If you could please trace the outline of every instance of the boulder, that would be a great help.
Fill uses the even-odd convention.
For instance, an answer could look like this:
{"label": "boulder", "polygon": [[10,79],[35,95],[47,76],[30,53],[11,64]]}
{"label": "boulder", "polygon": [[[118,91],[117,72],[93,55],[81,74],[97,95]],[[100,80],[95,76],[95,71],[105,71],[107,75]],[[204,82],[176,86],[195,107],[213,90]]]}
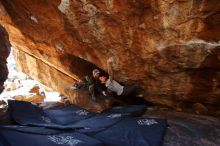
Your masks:
{"label": "boulder", "polygon": [[[106,1],[90,0],[37,0],[33,1],[27,0],[5,0],[0,2],[0,22],[5,28],[8,33],[13,46],[18,68],[35,79],[68,97],[65,87],[86,75],[91,75],[91,71],[95,68],[99,68],[106,72],[110,70],[116,80],[126,85],[135,84],[141,87],[141,91],[144,99],[158,105],[164,105],[170,107],[175,107],[181,100],[182,104],[181,110],[186,111],[189,106],[192,110],[192,105],[197,102],[202,104],[207,108],[209,113],[216,112],[212,109],[220,110],[220,90],[219,86],[220,82],[220,29],[219,25],[220,15],[220,9],[219,0],[128,0],[110,0]],[[111,62],[111,70],[108,65],[109,59]]]}
{"label": "boulder", "polygon": [[194,105],[193,103],[192,109],[196,110],[195,111],[195,113],[200,114],[207,114],[208,112],[208,110],[203,104],[199,103],[195,103]]}
{"label": "boulder", "polygon": [[83,88],[77,89],[68,88],[66,89],[69,94],[68,99],[69,103],[77,105],[86,109],[90,111],[96,112],[100,112],[110,107],[113,103],[113,101],[109,99],[103,99],[97,98],[97,100],[96,101],[92,101],[91,96],[89,92],[86,88]]}

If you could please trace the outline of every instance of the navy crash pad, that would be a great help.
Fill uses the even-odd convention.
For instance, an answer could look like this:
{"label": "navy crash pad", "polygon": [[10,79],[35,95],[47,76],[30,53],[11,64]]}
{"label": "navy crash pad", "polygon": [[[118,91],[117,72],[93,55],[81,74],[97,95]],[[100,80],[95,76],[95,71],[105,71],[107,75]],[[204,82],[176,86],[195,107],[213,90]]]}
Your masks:
{"label": "navy crash pad", "polygon": [[66,125],[71,124],[78,121],[89,118],[97,114],[88,111],[77,106],[73,105],[66,105],[64,106],[55,107],[53,108],[44,110],[44,111],[48,117],[57,123],[61,124],[62,125]]}
{"label": "navy crash pad", "polygon": [[0,145],[9,146],[103,146],[102,142],[91,137],[89,137],[83,134],[75,132],[67,133],[69,132],[64,133],[47,135],[33,134],[28,133],[20,132],[10,129],[7,129],[3,128],[5,129],[0,129]]}
{"label": "navy crash pad", "polygon": [[124,119],[111,127],[105,130],[100,132],[94,136],[97,139],[101,141],[107,146],[158,146],[162,143],[163,139],[167,126],[167,121],[164,119],[141,118],[140,118],[126,118],[128,119]]}

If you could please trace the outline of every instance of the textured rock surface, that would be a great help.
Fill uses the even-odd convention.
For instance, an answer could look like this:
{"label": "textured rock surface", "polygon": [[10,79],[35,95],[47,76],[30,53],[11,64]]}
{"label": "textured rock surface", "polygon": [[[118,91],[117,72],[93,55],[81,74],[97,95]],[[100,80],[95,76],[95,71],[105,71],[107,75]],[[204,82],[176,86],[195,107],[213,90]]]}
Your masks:
{"label": "textured rock surface", "polygon": [[4,81],[7,79],[8,71],[6,64],[7,61],[6,60],[10,52],[10,44],[9,40],[8,35],[5,29],[0,25],[0,93],[2,92],[4,88],[3,87]]}
{"label": "textured rock surface", "polygon": [[200,116],[191,114],[187,114],[178,112],[155,111],[147,111],[144,116],[148,117],[165,118],[168,120],[169,127],[166,133],[164,140],[163,146],[215,146],[219,146],[220,144],[220,120],[216,118],[207,116]]}
{"label": "textured rock surface", "polygon": [[[19,63],[23,71],[56,90],[66,94],[63,89],[66,84],[70,84],[75,79],[81,78],[89,73],[96,65],[107,72],[107,61],[110,57],[113,61],[112,65],[114,77],[118,80],[127,84],[138,84],[143,90],[144,98],[148,101],[180,109],[192,108],[194,103],[198,103],[204,105],[207,109],[209,113],[219,110],[220,100],[220,50],[219,46],[220,34],[220,4],[219,0],[123,0],[107,0],[103,1],[97,0],[37,0],[33,1],[27,0],[3,0],[0,9],[0,22],[8,31],[12,44],[17,51],[17,56],[20,56],[20,52],[37,59],[32,61],[18,57]],[[49,78],[60,76],[55,80]],[[25,63],[30,64],[27,70]],[[58,71],[60,75],[56,75]]]}
{"label": "textured rock surface", "polygon": [[77,90],[71,90],[71,88],[66,88],[66,92],[67,92],[69,97],[68,99],[69,103],[73,104],[77,104],[77,105],[86,109],[90,111],[98,112],[102,112],[104,110],[108,108],[113,104],[111,100],[104,99],[106,100],[101,99],[97,99],[97,101],[95,102],[91,100],[90,93],[89,94],[88,90],[83,89]]}
{"label": "textured rock surface", "polygon": [[40,82],[46,86],[53,88],[55,91],[59,91],[64,94],[67,95],[67,92],[65,92],[65,88],[69,86],[68,85],[76,81],[72,78],[68,76],[67,75],[48,64],[39,59],[20,50],[16,50],[18,49],[14,50],[14,55],[17,61],[16,62],[18,69],[19,69],[24,72],[31,76],[33,79],[40,80]]}

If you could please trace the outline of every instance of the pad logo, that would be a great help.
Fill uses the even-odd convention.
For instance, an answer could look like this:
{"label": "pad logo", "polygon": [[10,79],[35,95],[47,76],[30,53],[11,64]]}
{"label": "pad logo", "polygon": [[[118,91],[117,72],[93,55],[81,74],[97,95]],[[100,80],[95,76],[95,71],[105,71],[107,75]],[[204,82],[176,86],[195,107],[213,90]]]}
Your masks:
{"label": "pad logo", "polygon": [[46,122],[47,123],[51,123],[51,119],[47,117],[43,116],[41,116],[42,120]]}
{"label": "pad logo", "polygon": [[75,112],[77,114],[81,116],[86,116],[90,113],[88,111],[81,109],[83,110],[79,110]]}
{"label": "pad logo", "polygon": [[117,118],[122,117],[122,114],[111,114],[106,117],[110,118]]}
{"label": "pad logo", "polygon": [[142,119],[137,121],[138,125],[145,125],[149,126],[154,124],[158,124],[159,123],[155,120],[153,119]]}
{"label": "pad logo", "polygon": [[72,146],[76,146],[80,143],[82,143],[84,142],[71,136],[48,136],[48,139],[52,141],[57,144],[62,145]]}

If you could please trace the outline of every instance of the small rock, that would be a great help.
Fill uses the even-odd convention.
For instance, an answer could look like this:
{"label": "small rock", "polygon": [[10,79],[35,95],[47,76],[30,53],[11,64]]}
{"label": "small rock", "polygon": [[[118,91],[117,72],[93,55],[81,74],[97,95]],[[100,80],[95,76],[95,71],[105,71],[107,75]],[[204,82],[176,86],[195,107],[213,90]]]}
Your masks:
{"label": "small rock", "polygon": [[1,108],[7,105],[7,104],[4,100],[0,100],[0,108]]}
{"label": "small rock", "polygon": [[30,18],[33,22],[38,23],[38,19],[36,17],[32,15],[31,17],[30,15]]}
{"label": "small rock", "polygon": [[182,102],[178,102],[180,103],[177,103],[175,110],[178,112],[182,112],[183,111],[182,107],[184,107],[184,106]]}
{"label": "small rock", "polygon": [[177,108],[176,109],[177,112],[182,112],[183,110],[183,109],[179,107]]}
{"label": "small rock", "polygon": [[166,107],[160,107],[159,110],[161,111],[165,111],[170,110]]}
{"label": "small rock", "polygon": [[40,95],[25,96],[17,95],[19,96],[16,96],[12,97],[16,100],[21,101],[23,101],[35,103],[40,103],[44,101],[44,97]]}
{"label": "small rock", "polygon": [[200,103],[196,103],[192,105],[193,110],[194,109],[196,114],[205,114],[209,111],[208,110],[203,104]]}
{"label": "small rock", "polygon": [[33,93],[40,94],[40,87],[37,85],[36,85],[31,89],[30,89],[29,93]]}
{"label": "small rock", "polygon": [[143,94],[139,94],[138,93],[137,97],[141,98],[145,96]]}

